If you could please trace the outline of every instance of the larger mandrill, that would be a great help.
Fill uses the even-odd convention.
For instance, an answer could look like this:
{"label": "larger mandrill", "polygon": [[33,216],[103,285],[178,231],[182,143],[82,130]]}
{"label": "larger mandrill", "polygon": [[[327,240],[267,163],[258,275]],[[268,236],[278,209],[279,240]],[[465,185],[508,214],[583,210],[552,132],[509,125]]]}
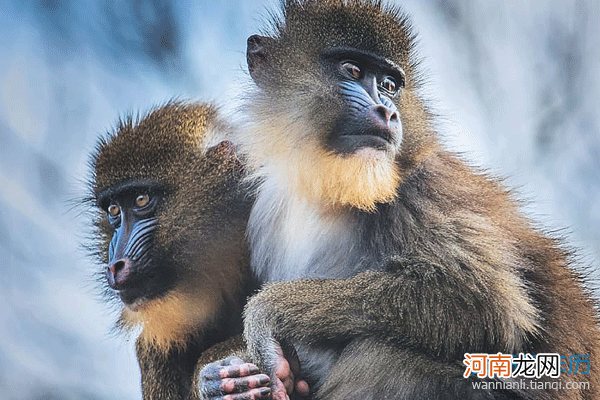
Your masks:
{"label": "larger mandrill", "polygon": [[[508,190],[495,179],[471,167],[440,145],[432,114],[419,94],[420,80],[409,20],[398,9],[378,1],[356,0],[288,0],[283,3],[282,18],[274,21],[269,35],[249,37],[247,55],[249,71],[255,84],[244,105],[247,123],[237,140],[253,172],[258,194],[249,219],[251,267],[262,282],[272,282],[250,300],[244,316],[249,357],[269,378],[272,397],[284,400],[292,391],[307,394],[307,382],[313,399],[600,399],[600,333],[596,305],[560,242],[534,229]],[[537,386],[532,379],[511,378],[465,375],[465,353],[519,355],[551,353],[562,356],[585,355],[590,367],[587,373],[561,374],[560,378],[541,376]],[[268,398],[257,384],[259,376],[221,362],[205,368],[201,381],[205,398]]]}

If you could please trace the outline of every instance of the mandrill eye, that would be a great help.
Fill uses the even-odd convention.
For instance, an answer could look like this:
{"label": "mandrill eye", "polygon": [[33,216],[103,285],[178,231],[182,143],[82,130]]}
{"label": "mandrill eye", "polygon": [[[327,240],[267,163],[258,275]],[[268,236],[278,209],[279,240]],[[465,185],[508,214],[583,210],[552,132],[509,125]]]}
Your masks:
{"label": "mandrill eye", "polygon": [[148,195],[144,194],[145,195],[139,195],[136,199],[136,207],[141,208],[146,206],[149,202],[149,200],[150,200]]}
{"label": "mandrill eye", "polygon": [[389,93],[394,94],[397,92],[397,85],[395,79],[389,76],[386,76],[383,80],[380,85],[383,89]]}
{"label": "mandrill eye", "polygon": [[360,79],[362,72],[360,68],[355,64],[351,62],[343,62],[342,66],[352,77],[356,79]]}
{"label": "mandrill eye", "polygon": [[111,204],[108,208],[107,211],[110,216],[115,217],[119,215],[120,213],[120,208],[119,206],[115,204]]}

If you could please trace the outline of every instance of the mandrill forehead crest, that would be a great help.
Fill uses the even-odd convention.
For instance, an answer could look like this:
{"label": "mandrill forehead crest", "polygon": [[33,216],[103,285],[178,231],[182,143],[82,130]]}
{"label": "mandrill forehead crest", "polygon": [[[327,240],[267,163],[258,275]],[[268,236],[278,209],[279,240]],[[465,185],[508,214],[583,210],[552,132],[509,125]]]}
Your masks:
{"label": "mandrill forehead crest", "polygon": [[206,132],[217,114],[217,109],[211,106],[201,108],[194,105],[177,102],[171,102],[160,108],[156,109],[139,121],[130,116],[119,122],[116,131],[99,142],[92,160],[95,176],[94,193],[97,195],[105,189],[132,180],[153,182],[160,181],[172,181],[179,176],[172,171],[180,171],[173,165],[187,160],[186,154],[190,156],[201,152],[209,138]]}
{"label": "mandrill forehead crest", "polygon": [[319,1],[313,0],[288,0],[283,3],[282,19],[274,18],[271,25],[272,36],[275,40],[273,51],[288,54],[290,48],[304,55],[311,55],[316,58],[325,49],[339,47],[350,47],[382,56],[409,70],[411,66],[409,62],[414,48],[415,39],[409,19],[398,7],[384,4],[380,1],[332,0]]}

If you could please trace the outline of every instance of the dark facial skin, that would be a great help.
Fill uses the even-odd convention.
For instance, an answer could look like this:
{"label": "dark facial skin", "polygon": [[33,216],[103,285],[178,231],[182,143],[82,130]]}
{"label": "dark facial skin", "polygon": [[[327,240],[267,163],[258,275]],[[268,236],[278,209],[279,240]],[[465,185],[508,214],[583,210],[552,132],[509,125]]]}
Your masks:
{"label": "dark facial skin", "polygon": [[108,222],[114,231],[109,248],[109,260],[106,269],[106,276],[109,286],[114,289],[125,305],[134,310],[147,301],[154,299],[167,292],[174,283],[175,274],[159,254],[154,243],[153,235],[158,225],[156,215],[164,200],[164,192],[157,187],[142,183],[130,182],[126,185],[113,187],[99,195],[98,204],[106,213]]}
{"label": "dark facial skin", "polygon": [[340,154],[351,154],[362,148],[371,148],[384,151],[397,149],[402,139],[402,129],[400,121],[400,115],[395,103],[403,88],[405,79],[403,70],[391,62],[370,53],[352,49],[336,48],[324,52],[322,59],[323,68],[332,75],[346,104],[343,111],[327,139],[326,147]]}

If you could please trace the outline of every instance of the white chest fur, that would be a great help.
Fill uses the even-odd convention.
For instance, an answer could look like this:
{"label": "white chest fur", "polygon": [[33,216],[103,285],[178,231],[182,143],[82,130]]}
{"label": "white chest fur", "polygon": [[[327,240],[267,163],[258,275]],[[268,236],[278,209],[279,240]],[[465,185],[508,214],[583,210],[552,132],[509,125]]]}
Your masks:
{"label": "white chest fur", "polygon": [[[294,280],[300,278],[335,278],[348,277],[354,273],[354,268],[348,268],[348,263],[358,264],[357,233],[356,224],[350,216],[340,212],[327,212],[317,205],[309,203],[306,200],[288,196],[285,183],[270,176],[261,186],[249,220],[249,235],[251,247],[253,268],[262,281]],[[343,260],[344,265],[339,264]]]}

